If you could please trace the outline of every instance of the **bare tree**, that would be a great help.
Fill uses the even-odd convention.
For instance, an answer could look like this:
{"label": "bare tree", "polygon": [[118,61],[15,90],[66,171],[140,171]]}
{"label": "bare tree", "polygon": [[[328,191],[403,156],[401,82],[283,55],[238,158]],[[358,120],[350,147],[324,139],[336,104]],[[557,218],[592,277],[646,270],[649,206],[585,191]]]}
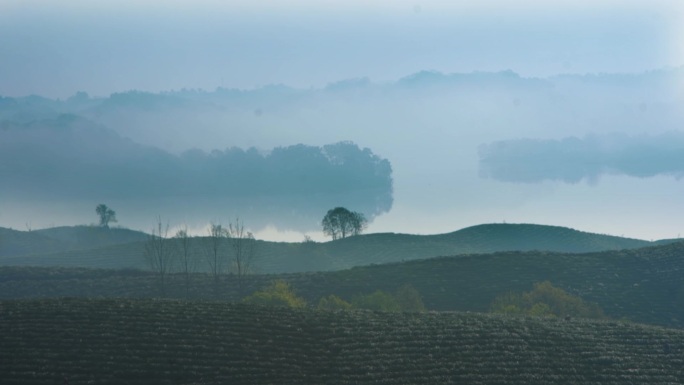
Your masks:
{"label": "bare tree", "polygon": [[246,230],[243,222],[237,217],[235,222],[229,224],[228,233],[229,238],[233,251],[232,265],[233,271],[236,274],[238,283],[238,294],[242,298],[246,276],[251,273],[252,263],[256,254],[256,241],[252,233]]}
{"label": "bare tree", "polygon": [[225,259],[224,241],[228,233],[226,229],[220,224],[216,224],[212,223],[209,229],[208,240],[205,244],[205,255],[211,274],[214,279],[215,289],[218,290],[218,285],[220,276],[223,272]]}
{"label": "bare tree", "polygon": [[183,228],[177,231],[175,236],[176,240],[177,255],[181,273],[183,273],[185,277],[185,284],[186,298],[188,298],[190,285],[191,275],[195,270],[196,266],[196,257],[192,250],[193,241],[187,230],[187,226],[184,226]]}
{"label": "bare tree", "polygon": [[157,222],[146,242],[145,252],[145,256],[150,267],[160,277],[160,285],[161,295],[165,297],[165,284],[166,277],[170,270],[173,255],[168,236],[169,226],[168,222],[164,225],[161,217],[157,217]]}

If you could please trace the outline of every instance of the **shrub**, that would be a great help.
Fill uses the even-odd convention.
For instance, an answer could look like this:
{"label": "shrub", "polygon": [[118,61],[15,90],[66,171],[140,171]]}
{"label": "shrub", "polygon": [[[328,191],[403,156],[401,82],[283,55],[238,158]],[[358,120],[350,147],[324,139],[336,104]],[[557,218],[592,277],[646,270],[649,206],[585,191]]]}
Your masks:
{"label": "shrub", "polygon": [[508,293],[495,298],[491,306],[492,312],[511,314],[523,314],[537,316],[553,316],[564,317],[568,316],[584,318],[605,318],[604,313],[597,304],[586,302],[579,297],[572,295],[561,289],[553,286],[549,281],[534,284],[534,289],[521,295],[513,293]]}
{"label": "shrub", "polygon": [[349,302],[345,301],[339,297],[331,294],[327,297],[323,297],[319,300],[318,307],[319,309],[330,310],[348,310],[352,308],[352,306]]}
{"label": "shrub", "polygon": [[357,295],[352,298],[352,303],[353,308],[360,309],[374,310],[396,312],[401,311],[401,307],[397,300],[392,295],[377,289],[374,293],[366,295]]}
{"label": "shrub", "polygon": [[294,291],[288,283],[282,280],[277,280],[264,290],[255,292],[249,296],[242,299],[244,303],[272,306],[277,306],[295,308],[302,308],[306,306],[306,301],[303,299],[295,295]]}
{"label": "shrub", "polygon": [[412,285],[408,284],[402,286],[396,291],[395,298],[399,305],[402,311],[407,312],[425,312],[426,310],[420,294]]}

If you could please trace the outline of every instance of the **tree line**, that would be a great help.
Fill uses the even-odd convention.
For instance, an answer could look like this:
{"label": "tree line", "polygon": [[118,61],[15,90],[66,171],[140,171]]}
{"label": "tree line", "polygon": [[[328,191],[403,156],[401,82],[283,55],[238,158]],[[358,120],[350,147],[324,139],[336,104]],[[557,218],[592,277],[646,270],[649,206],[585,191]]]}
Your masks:
{"label": "tree line", "polygon": [[257,254],[257,242],[253,234],[246,229],[243,221],[237,218],[226,226],[220,223],[211,223],[204,242],[200,242],[201,254],[194,252],[198,239],[189,235],[187,226],[178,230],[173,235],[169,234],[170,226],[168,222],[163,222],[162,218],[158,217],[154,227],[145,244],[144,256],[150,269],[157,275],[161,296],[165,296],[168,276],[171,272],[182,273],[186,296],[189,296],[192,275],[197,269],[199,262],[203,259],[209,268],[209,273],[213,279],[215,291],[219,289],[219,282],[221,277],[229,273],[237,279],[240,296],[244,288],[247,275],[251,273],[253,262]]}

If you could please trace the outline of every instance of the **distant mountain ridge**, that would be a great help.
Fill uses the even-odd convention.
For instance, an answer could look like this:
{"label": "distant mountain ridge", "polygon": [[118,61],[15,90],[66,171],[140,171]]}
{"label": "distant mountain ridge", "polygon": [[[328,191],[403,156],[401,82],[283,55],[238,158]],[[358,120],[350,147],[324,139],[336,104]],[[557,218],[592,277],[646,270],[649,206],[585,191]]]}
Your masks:
{"label": "distant mountain ridge", "polygon": [[[657,242],[582,232],[564,227],[528,224],[486,224],[470,227],[450,233],[434,235],[420,235],[385,233],[369,234],[322,243],[307,242],[293,243],[258,241],[256,258],[253,265],[257,273],[287,273],[309,271],[325,271],[346,269],[356,266],[396,262],[450,255],[481,254],[504,251],[538,251],[578,253],[640,248],[655,245]],[[0,265],[64,266],[102,268],[147,268],[144,257],[144,233],[120,229],[112,232],[109,237],[106,229],[94,229],[86,227],[61,227],[20,234],[8,239],[6,246],[0,245]],[[206,238],[194,238],[193,253],[202,264],[205,251]],[[16,243],[25,242],[32,233],[36,237],[32,248],[18,247]],[[660,243],[674,242],[678,240],[665,240]]]}

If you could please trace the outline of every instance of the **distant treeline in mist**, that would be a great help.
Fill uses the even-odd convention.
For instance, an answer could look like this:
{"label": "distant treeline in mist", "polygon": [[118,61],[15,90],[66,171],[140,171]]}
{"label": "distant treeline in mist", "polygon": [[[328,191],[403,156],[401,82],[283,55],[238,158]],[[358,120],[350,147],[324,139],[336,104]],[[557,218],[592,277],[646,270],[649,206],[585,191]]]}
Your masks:
{"label": "distant treeline in mist", "polygon": [[235,198],[294,196],[311,201],[327,194],[351,194],[376,207],[364,210],[371,213],[387,212],[392,204],[392,168],[389,161],[374,154],[370,149],[362,148],[351,142],[342,142],[321,146],[312,146],[301,144],[275,148],[269,151],[260,151],[255,148],[243,149],[234,147],[210,152],[194,149],[176,155],[154,147],[144,146],[122,137],[115,132],[74,115],[63,115],[57,118],[22,124],[3,123],[0,130],[0,190],[3,194],[42,197],[89,199],[102,199],[113,197],[118,199],[185,198],[237,197]]}
{"label": "distant treeline in mist", "polygon": [[481,175],[505,182],[515,182],[530,183],[548,180],[559,180],[570,183],[577,183],[584,179],[595,180],[604,174],[614,174],[645,178],[660,175],[670,175],[680,179],[684,174],[684,133],[675,131],[657,135],[628,136],[623,134],[603,135],[589,135],[584,138],[570,137],[560,140],[544,140],[522,139],[494,142],[480,147],[480,171]]}

